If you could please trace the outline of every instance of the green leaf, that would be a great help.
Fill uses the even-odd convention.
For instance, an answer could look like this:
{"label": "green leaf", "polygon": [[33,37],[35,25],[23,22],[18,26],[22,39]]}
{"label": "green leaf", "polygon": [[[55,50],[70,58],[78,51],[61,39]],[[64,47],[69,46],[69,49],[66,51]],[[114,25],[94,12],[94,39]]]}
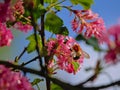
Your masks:
{"label": "green leaf", "polygon": [[44,80],[42,79],[36,78],[36,80],[35,78],[33,82],[31,82],[32,86],[36,85],[42,81]]}
{"label": "green leaf", "polygon": [[45,20],[45,29],[48,30],[48,31],[53,33],[56,34],[68,35],[69,33],[68,29],[66,27],[62,27],[63,25],[63,20],[56,15],[57,14],[50,12],[52,13],[48,13]]}
{"label": "green leaf", "polygon": [[62,7],[58,5],[54,7],[54,8],[59,11],[63,8]]}
{"label": "green leaf", "polygon": [[[37,7],[40,14],[41,15],[45,13],[46,12],[46,8],[41,4],[39,4],[38,7]],[[39,17],[40,17],[40,16],[39,15]]]}
{"label": "green leaf", "polygon": [[93,0],[70,0],[72,4],[76,5],[79,4],[85,9],[89,9],[94,2]]}
{"label": "green leaf", "polygon": [[74,67],[75,71],[77,71],[79,67],[80,66],[78,62],[73,61],[72,63]]}
{"label": "green leaf", "polygon": [[69,35],[69,31],[68,31],[67,27],[60,27],[59,29],[55,30],[53,29],[51,32],[55,34],[56,34],[67,35],[65,36]]}
{"label": "green leaf", "polygon": [[44,0],[45,3],[55,3],[59,0]]}
{"label": "green leaf", "polygon": [[70,0],[72,4],[76,5],[80,3],[79,2],[78,0]]}
{"label": "green leaf", "polygon": [[61,87],[56,84],[52,83],[51,86],[51,90],[63,90]]}
{"label": "green leaf", "polygon": [[[37,22],[37,21],[40,17],[42,15],[45,13],[46,13],[47,10],[46,9],[41,3],[40,5],[40,0],[33,0],[34,6],[33,8],[29,8],[32,7],[28,5],[30,4],[25,4],[25,14],[24,15],[28,17],[29,16],[31,16],[31,12],[34,18],[35,22]],[[30,3],[31,0],[26,0],[26,3]]]}
{"label": "green leaf", "polygon": [[76,37],[77,42],[78,41],[82,40],[86,42],[86,44],[91,45],[94,49],[94,50],[98,51],[102,51],[103,50],[99,47],[98,40],[94,37],[90,37],[92,38],[87,39],[83,36],[80,34]]}
{"label": "green leaf", "polygon": [[33,8],[32,12],[35,20],[37,23],[37,21],[40,17],[42,15],[45,13],[46,13],[47,10],[46,9],[42,4],[39,4],[39,5],[34,8]]}
{"label": "green leaf", "polygon": [[69,31],[68,31],[67,27],[60,27],[59,30],[58,29],[56,34],[69,35]]}
{"label": "green leaf", "polygon": [[[31,35],[25,39],[29,40],[29,43],[27,47],[27,52],[30,53],[36,50],[36,44],[35,35],[33,34]],[[39,50],[40,48],[40,53],[44,53],[43,52],[42,42],[41,39],[39,35],[37,35],[38,44]]]}

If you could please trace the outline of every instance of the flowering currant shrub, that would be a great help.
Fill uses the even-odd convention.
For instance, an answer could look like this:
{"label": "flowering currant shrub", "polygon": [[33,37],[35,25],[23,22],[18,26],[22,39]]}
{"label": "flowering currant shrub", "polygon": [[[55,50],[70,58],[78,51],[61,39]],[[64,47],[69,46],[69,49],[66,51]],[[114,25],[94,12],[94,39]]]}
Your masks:
{"label": "flowering currant shrub", "polygon": [[[100,15],[92,11],[91,6],[94,2],[93,0],[0,0],[0,48],[11,45],[13,38],[14,40],[17,36],[12,33],[16,30],[27,33],[30,36],[27,36],[28,43],[20,54],[21,55],[15,56],[15,60],[9,61],[0,59],[0,90],[42,90],[39,84],[43,81],[45,81],[46,90],[96,90],[105,88],[116,85],[120,85],[118,81],[107,85],[99,86],[94,86],[94,85],[90,87],[86,85],[84,85],[90,81],[95,81],[102,72],[105,66],[101,66],[104,61],[106,66],[108,64],[115,65],[120,59],[120,24],[111,27],[107,30],[103,19]],[[68,83],[63,82],[53,76],[57,74],[57,70],[61,70],[65,71],[69,74],[76,75],[81,69],[85,60],[85,58],[90,59],[91,56],[85,51],[83,49],[82,45],[77,41],[81,41],[90,46],[96,51],[100,53],[104,51],[106,53],[103,56],[105,60],[97,60],[95,67],[89,67],[85,70],[88,71],[93,70],[93,75],[85,81],[77,85],[73,86]],[[67,20],[71,22],[67,24],[72,28],[68,28],[64,19],[68,17],[63,17],[67,12],[61,17],[61,12],[66,10],[69,12],[68,15],[71,13],[73,16],[72,20]],[[39,64],[39,70],[28,67],[26,66],[31,64],[34,61]],[[26,73],[34,74],[40,76],[39,78],[33,78],[33,82],[27,77]],[[29,55],[32,59],[26,62],[26,60],[22,61],[21,58],[25,55]],[[104,43],[108,46],[108,50],[104,50],[99,46]],[[73,6],[79,6],[79,5],[83,7],[83,9],[77,9]],[[75,38],[69,33],[75,33],[76,37]],[[49,33],[50,37],[47,36]],[[35,52],[34,54],[33,56],[33,52]],[[20,44],[23,45],[25,44]]]}

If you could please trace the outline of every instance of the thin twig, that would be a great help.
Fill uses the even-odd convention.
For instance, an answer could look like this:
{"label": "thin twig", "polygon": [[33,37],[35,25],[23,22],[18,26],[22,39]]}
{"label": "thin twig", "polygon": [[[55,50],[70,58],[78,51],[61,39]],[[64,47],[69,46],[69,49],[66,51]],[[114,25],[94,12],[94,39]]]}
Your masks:
{"label": "thin twig", "polygon": [[24,49],[18,57],[17,59],[19,60],[24,54],[26,52],[27,48],[25,47]]}
{"label": "thin twig", "polygon": [[38,58],[39,60],[39,56],[36,56],[36,57],[32,59],[25,63],[21,63],[23,64],[20,66],[24,66],[32,62],[37,60]]}
{"label": "thin twig", "polygon": [[89,77],[89,78],[82,82],[77,85],[76,86],[76,87],[80,87],[84,85],[86,83],[92,80],[95,76],[95,74]]}

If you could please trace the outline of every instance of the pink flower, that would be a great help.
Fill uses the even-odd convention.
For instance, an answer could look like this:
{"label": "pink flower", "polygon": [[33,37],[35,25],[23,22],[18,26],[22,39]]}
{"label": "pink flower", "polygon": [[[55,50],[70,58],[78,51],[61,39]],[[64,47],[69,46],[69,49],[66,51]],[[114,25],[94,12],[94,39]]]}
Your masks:
{"label": "pink flower", "polygon": [[114,40],[111,41],[114,41],[117,46],[120,46],[120,24],[116,24],[118,25],[111,26],[108,30],[108,32],[111,38],[112,36]]}
{"label": "pink flower", "polygon": [[9,10],[10,0],[5,0],[4,2],[0,2],[0,22],[6,22],[7,17],[8,19],[8,14]]}
{"label": "pink flower", "polygon": [[22,76],[20,72],[16,72],[12,71],[8,68],[7,69],[4,65],[0,65],[0,90],[33,90],[33,89],[30,83],[29,83],[27,78]]}
{"label": "pink flower", "polygon": [[24,0],[17,0],[13,7],[14,12],[17,12],[19,15],[24,14],[25,10],[24,12],[23,1]]}
{"label": "pink flower", "polygon": [[114,64],[118,62],[119,60],[120,62],[120,26],[118,23],[117,25],[111,26],[108,30],[109,38],[109,42],[107,42],[108,47],[108,51],[105,56],[105,61],[108,63],[114,63]]}
{"label": "pink flower", "polygon": [[47,66],[48,72],[48,74],[51,75],[56,74],[55,70],[58,69],[57,65],[55,64],[55,60],[53,58],[51,61],[50,59]]}
{"label": "pink flower", "polygon": [[56,44],[56,40],[52,39],[50,39],[49,42],[46,43],[48,55],[52,55],[56,52],[55,51],[54,49],[58,46]]}
{"label": "pink flower", "polygon": [[[72,73],[75,74],[78,70],[79,72],[80,67],[83,62],[84,56],[82,52],[82,50],[77,42],[71,37],[59,35],[58,34],[56,39],[51,39],[46,43],[48,54],[48,55],[52,55],[51,59],[52,58],[56,59],[55,60],[54,64],[58,66],[59,69],[67,71],[68,73]],[[75,67],[75,63],[77,66],[78,67]],[[74,49],[76,48],[76,50]],[[76,44],[76,47],[75,46]]]}
{"label": "pink flower", "polygon": [[23,32],[27,32],[31,30],[32,30],[32,26],[28,24],[23,24],[22,22],[19,22],[15,23],[15,25],[13,27]]}
{"label": "pink flower", "polygon": [[19,16],[24,14],[23,0],[16,0],[13,4],[13,1],[11,0],[5,0],[2,2],[0,2],[0,20],[2,23],[8,21],[14,22],[16,19],[17,18],[19,18]]}
{"label": "pink flower", "polygon": [[[74,14],[76,15],[72,22],[72,27],[73,31],[74,31],[80,34],[83,32],[84,32],[84,35],[88,38],[89,38],[93,35],[101,42],[102,41],[106,41],[107,39],[106,35],[103,34],[106,34],[105,31],[106,28],[105,27],[103,19],[98,17],[98,14],[93,13],[91,10],[83,10],[77,11],[79,10],[73,10]],[[85,29],[86,29],[86,31],[82,31]]]}
{"label": "pink flower", "polygon": [[105,56],[104,58],[105,58],[106,63],[112,63],[110,62],[115,63],[117,62],[116,54],[115,50],[109,50]]}
{"label": "pink flower", "polygon": [[9,46],[13,38],[13,36],[10,30],[7,28],[6,27],[4,24],[0,23],[0,46]]}

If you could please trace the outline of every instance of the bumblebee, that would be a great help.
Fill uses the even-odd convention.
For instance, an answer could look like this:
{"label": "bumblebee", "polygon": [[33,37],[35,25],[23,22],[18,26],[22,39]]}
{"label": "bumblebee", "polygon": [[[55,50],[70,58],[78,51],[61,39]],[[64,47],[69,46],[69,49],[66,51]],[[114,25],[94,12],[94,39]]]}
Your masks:
{"label": "bumblebee", "polygon": [[90,57],[88,53],[82,50],[80,46],[78,44],[74,44],[71,49],[72,53],[72,56],[74,60],[78,60],[83,54],[84,57],[89,59]]}

